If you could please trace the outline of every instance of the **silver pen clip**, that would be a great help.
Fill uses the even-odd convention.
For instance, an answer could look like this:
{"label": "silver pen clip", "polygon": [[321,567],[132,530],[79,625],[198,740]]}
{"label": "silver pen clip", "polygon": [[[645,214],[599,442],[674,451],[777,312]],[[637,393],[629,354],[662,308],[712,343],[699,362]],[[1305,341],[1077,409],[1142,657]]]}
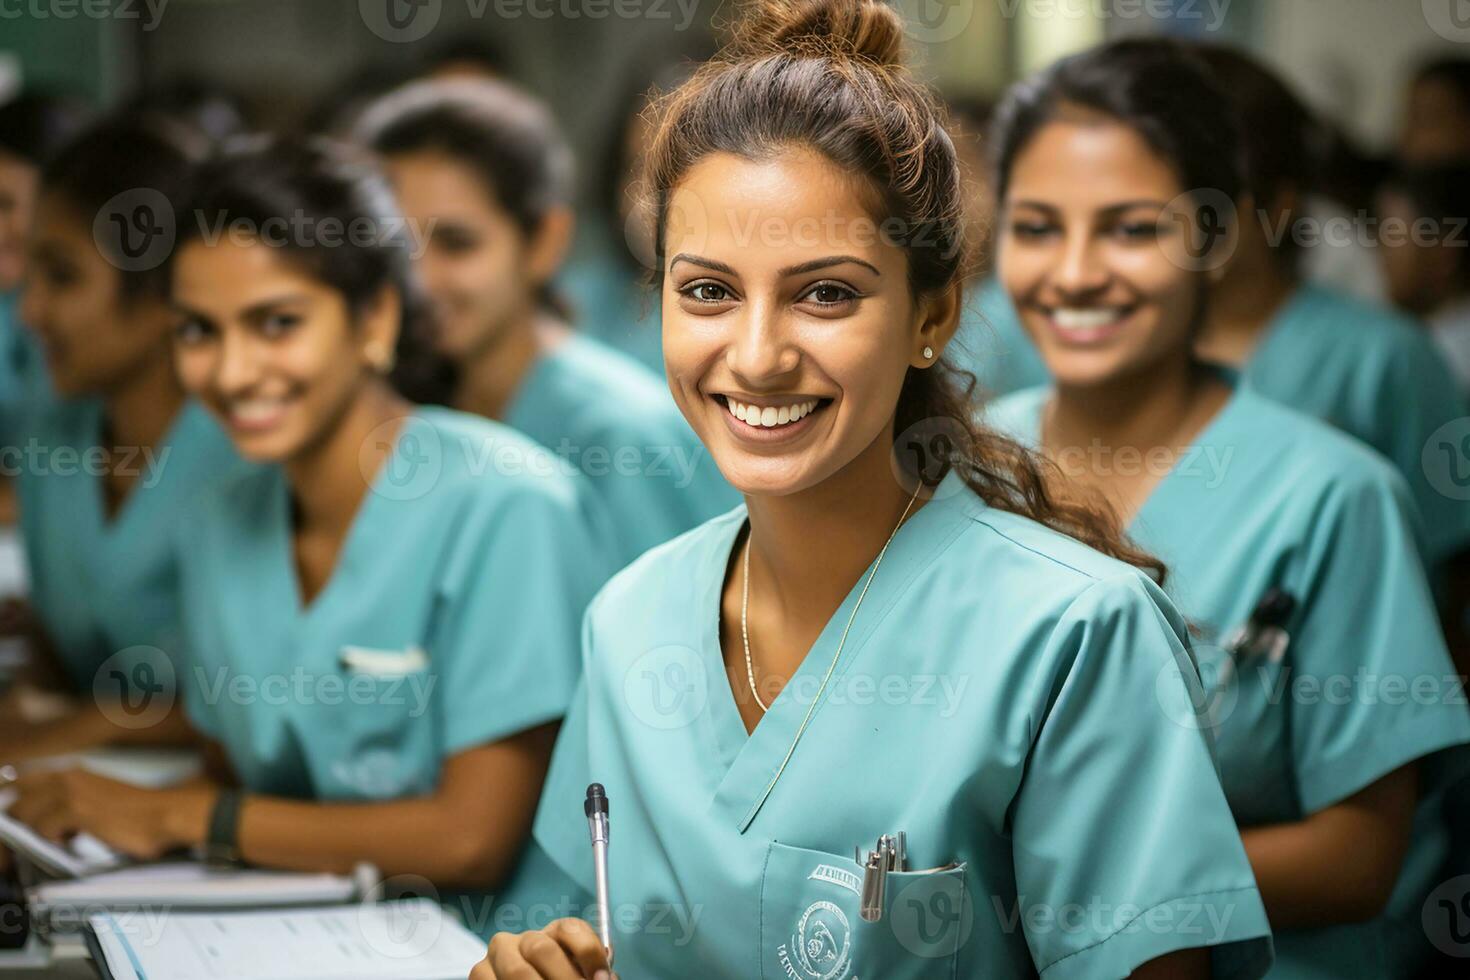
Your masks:
{"label": "silver pen clip", "polygon": [[862,862],[863,876],[860,916],[866,922],[876,922],[881,919],[885,908],[886,879],[889,872],[905,870],[906,864],[906,833],[900,832],[896,835],[884,835],[878,839],[876,849],[868,853],[866,861]]}

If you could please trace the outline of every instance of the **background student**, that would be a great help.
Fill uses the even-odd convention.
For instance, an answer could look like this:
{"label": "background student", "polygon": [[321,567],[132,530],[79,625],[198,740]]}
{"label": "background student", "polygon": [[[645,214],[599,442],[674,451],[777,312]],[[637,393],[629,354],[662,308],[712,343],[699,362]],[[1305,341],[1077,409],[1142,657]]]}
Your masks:
{"label": "background student", "polygon": [[[1187,49],[1170,42],[1130,40],[1075,56],[1017,86],[1002,106],[995,134],[1002,208],[1000,277],[1056,381],[1045,387],[1012,394],[987,407],[986,419],[1041,449],[1060,465],[1048,473],[1053,494],[1067,496],[1078,486],[1103,493],[1127,521],[1130,536],[1169,563],[1171,595],[1199,634],[1194,649],[1206,683],[1220,773],[1271,919],[1277,957],[1272,977],[1350,976],[1369,963],[1375,976],[1409,976],[1426,955],[1419,915],[1448,855],[1449,829],[1440,810],[1448,775],[1470,771],[1470,715],[1461,703],[1415,540],[1412,505],[1401,477],[1380,456],[1316,420],[1277,405],[1194,354],[1195,335],[1214,299],[1210,276],[1178,262],[1181,241],[1211,198],[1188,199],[1188,188],[1211,188],[1235,197],[1235,130],[1226,97]],[[1435,689],[1432,699],[1395,699],[1388,684]]]}
{"label": "background student", "polygon": [[[386,181],[368,160],[329,144],[267,141],[241,147],[202,167],[170,263],[177,374],[257,468],[177,512],[189,658],[183,688],[188,720],[216,745],[207,778],[170,790],[135,789],[80,771],[22,776],[12,814],[54,838],[84,830],[138,858],[201,845],[217,856],[272,867],[343,872],[366,860],[388,876],[413,873],[443,888],[492,889],[516,873],[535,875],[535,854],[523,861],[526,838],[554,735],[575,683],[582,609],[606,571],[587,528],[586,493],[538,447],[497,423],[422,403],[435,375],[435,358],[423,354],[424,307],[413,283],[409,243]],[[253,228],[210,238],[208,228]]]}
{"label": "background student", "polygon": [[[568,459],[588,479],[608,508],[620,564],[733,505],[736,498],[674,407],[658,378],[631,358],[577,331],[552,285],[574,231],[570,204],[571,156],[545,106],[503,82],[478,80],[422,83],[393,94],[367,112],[359,129],[363,140],[383,155],[405,214],[426,240],[418,264],[438,316],[436,346],[454,364],[450,401],[460,409],[501,420]],[[608,311],[588,310],[583,317],[594,320]]]}

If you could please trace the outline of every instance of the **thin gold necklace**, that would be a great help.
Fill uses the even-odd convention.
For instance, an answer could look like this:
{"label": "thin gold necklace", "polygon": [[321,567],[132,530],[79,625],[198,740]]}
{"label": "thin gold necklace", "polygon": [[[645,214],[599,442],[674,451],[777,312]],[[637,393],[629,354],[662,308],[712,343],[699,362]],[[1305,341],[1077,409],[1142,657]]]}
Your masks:
{"label": "thin gold necklace", "polygon": [[[876,558],[846,624],[823,683],[824,688],[838,661],[857,613],[888,548],[910,513],[924,484],[920,481],[900,518]],[[748,628],[749,574],[752,538],[748,534],[743,559],[743,579],[741,627],[747,676],[750,692],[764,715],[770,707],[762,700],[758,692],[754,670]]]}

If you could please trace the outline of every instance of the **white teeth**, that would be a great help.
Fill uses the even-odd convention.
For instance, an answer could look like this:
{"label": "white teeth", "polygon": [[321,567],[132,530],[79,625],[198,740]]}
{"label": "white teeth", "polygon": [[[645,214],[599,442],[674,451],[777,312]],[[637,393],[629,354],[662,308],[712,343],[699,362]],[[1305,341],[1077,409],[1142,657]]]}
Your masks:
{"label": "white teeth", "polygon": [[268,420],[274,417],[281,409],[284,403],[277,400],[253,400],[248,402],[238,402],[231,405],[229,410],[232,417],[247,424]]}
{"label": "white teeth", "polygon": [[1124,311],[1120,308],[1057,308],[1051,312],[1051,318],[1057,327],[1063,330],[1074,331],[1096,330],[1110,325],[1120,319]]}
{"label": "white teeth", "polygon": [[809,414],[817,407],[819,401],[813,400],[793,405],[778,407],[762,407],[738,402],[726,396],[726,403],[728,411],[739,420],[754,427],[773,427],[794,423]]}

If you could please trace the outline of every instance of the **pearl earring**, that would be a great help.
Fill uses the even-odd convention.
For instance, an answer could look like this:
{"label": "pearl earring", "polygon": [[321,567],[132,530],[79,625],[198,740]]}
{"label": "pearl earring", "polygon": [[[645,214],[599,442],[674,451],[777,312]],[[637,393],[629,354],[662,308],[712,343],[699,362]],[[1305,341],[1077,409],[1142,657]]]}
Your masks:
{"label": "pearl earring", "polygon": [[935,356],[932,347],[926,345],[923,349],[923,355],[925,359],[931,359]]}

